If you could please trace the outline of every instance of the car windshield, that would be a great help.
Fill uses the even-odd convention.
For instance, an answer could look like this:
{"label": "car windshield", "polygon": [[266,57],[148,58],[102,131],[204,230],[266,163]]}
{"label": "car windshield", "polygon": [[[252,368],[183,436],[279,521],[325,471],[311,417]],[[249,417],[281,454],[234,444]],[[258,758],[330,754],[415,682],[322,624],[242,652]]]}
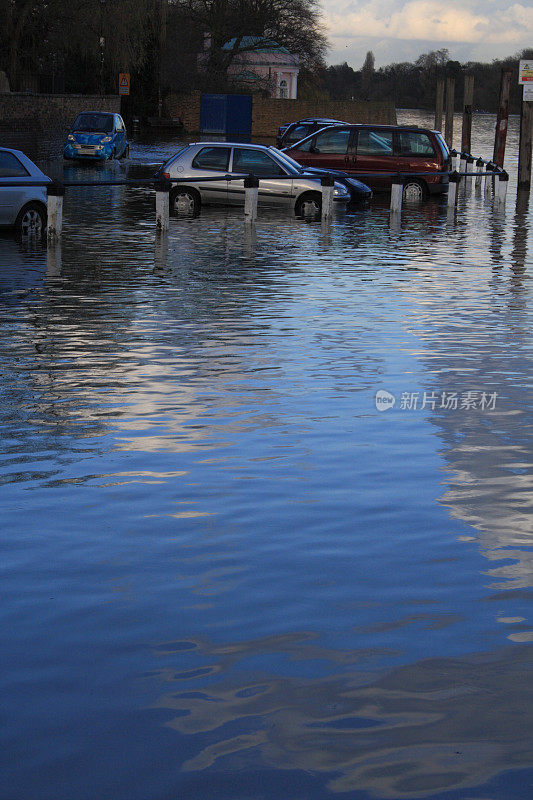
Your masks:
{"label": "car windshield", "polygon": [[300,173],[304,171],[300,165],[294,160],[285,153],[276,149],[276,148],[269,147],[269,150],[271,150],[277,159],[282,161],[293,171]]}
{"label": "car windshield", "polygon": [[113,115],[101,113],[81,113],[76,119],[71,130],[81,132],[110,133],[113,131]]}

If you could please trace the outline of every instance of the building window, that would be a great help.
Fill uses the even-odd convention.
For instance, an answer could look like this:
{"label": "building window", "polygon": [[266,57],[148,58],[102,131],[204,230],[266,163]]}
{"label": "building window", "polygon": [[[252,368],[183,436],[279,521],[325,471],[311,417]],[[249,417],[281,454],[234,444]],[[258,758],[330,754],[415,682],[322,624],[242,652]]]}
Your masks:
{"label": "building window", "polygon": [[287,99],[288,97],[288,84],[286,80],[281,80],[279,86],[279,98],[282,99]]}

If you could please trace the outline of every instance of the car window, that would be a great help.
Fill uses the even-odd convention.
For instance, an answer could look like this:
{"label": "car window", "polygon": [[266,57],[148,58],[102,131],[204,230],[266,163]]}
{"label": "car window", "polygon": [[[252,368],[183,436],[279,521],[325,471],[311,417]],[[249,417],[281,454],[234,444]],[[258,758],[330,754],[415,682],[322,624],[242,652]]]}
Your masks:
{"label": "car window", "polygon": [[399,137],[399,155],[404,156],[421,156],[434,155],[434,149],[431,141],[428,135],[424,133],[413,131],[400,131],[398,135]]}
{"label": "car window", "polygon": [[14,154],[4,151],[0,151],[0,177],[5,178],[10,178],[25,177],[29,176],[29,173]]}
{"label": "car window", "polygon": [[392,131],[364,129],[358,131],[357,155],[385,156],[391,156],[393,153],[393,135]]}
{"label": "car window", "polygon": [[84,112],[77,117],[72,127],[72,131],[99,133],[111,133],[113,130],[114,120],[112,114],[100,113],[90,113]]}
{"label": "car window", "polygon": [[204,169],[228,172],[230,148],[218,147],[207,147],[200,150],[192,162],[192,167],[198,169]]}
{"label": "car window", "polygon": [[286,144],[293,143],[297,142],[304,138],[311,133],[311,125],[297,125],[291,130],[286,134],[284,141]]}
{"label": "car window", "polygon": [[121,117],[117,115],[116,122],[116,126],[115,126],[117,131],[123,131],[125,128],[124,123]]}
{"label": "car window", "polygon": [[258,176],[269,176],[286,175],[285,171],[266,153],[259,150],[244,148],[234,148],[233,163],[232,171],[242,173],[252,173]]}
{"label": "car window", "polygon": [[322,154],[339,154],[344,155],[347,151],[350,135],[350,130],[339,130],[335,130],[325,131],[316,135],[314,142],[315,152]]}

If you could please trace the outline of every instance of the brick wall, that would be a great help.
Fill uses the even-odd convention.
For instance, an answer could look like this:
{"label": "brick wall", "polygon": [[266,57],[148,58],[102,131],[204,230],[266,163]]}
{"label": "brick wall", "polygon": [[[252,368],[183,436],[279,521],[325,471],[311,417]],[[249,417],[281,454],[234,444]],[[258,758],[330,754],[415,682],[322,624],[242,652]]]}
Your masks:
{"label": "brick wall", "polygon": [[[274,138],[281,124],[312,116],[323,116],[353,123],[360,122],[369,122],[389,124],[397,124],[396,111],[393,103],[385,101],[316,101],[264,99],[254,95],[252,110],[252,136]],[[181,119],[187,132],[198,132],[200,128],[201,93],[196,91],[189,94],[177,95],[173,94],[167,97],[165,103],[165,112],[168,117]]]}
{"label": "brick wall", "polygon": [[360,123],[367,122],[389,124],[397,124],[395,105],[391,102],[375,101],[318,101],[265,99],[254,96],[252,114],[252,135],[274,137],[281,124],[308,117],[327,117],[353,123]]}
{"label": "brick wall", "polygon": [[120,97],[116,95],[103,96],[12,93],[0,93],[0,145],[13,147],[24,150],[30,158],[42,157],[45,152],[51,157],[57,154],[58,147],[62,148],[64,135],[79,112],[86,110],[99,110],[120,113]]}

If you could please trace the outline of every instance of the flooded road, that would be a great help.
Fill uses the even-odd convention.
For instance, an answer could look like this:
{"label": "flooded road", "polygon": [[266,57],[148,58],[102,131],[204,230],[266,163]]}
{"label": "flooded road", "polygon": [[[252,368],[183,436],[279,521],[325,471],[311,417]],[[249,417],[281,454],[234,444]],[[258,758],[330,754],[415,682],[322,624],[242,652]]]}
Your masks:
{"label": "flooded road", "polygon": [[[241,210],[205,209],[197,219],[172,219],[168,236],[155,238],[154,194],[148,189],[86,187],[67,191],[61,248],[54,252],[0,236],[1,611],[1,796],[9,800],[171,800],[322,800],[329,798],[528,800],[533,794],[532,653],[533,631],[533,531],[531,523],[531,335],[532,203],[516,202],[516,119],[511,124],[508,156],[511,179],[506,211],[495,213],[483,196],[461,191],[456,218],[440,202],[404,209],[400,221],[390,221],[386,200],[336,213],[331,226],[261,210],[255,227],[246,231]],[[50,165],[64,176],[145,175],[170,153],[173,142],[138,142],[132,147],[132,161],[100,169]],[[475,117],[473,152],[490,156],[493,118]]]}

